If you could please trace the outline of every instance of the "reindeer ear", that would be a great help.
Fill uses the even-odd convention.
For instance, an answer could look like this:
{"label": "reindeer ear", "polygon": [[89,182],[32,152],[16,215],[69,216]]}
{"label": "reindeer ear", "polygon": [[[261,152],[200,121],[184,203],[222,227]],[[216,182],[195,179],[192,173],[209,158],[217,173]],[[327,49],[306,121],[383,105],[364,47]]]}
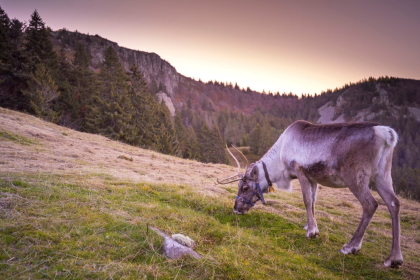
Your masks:
{"label": "reindeer ear", "polygon": [[255,165],[252,169],[250,173],[250,179],[255,180],[257,180],[259,177],[259,170],[257,166]]}

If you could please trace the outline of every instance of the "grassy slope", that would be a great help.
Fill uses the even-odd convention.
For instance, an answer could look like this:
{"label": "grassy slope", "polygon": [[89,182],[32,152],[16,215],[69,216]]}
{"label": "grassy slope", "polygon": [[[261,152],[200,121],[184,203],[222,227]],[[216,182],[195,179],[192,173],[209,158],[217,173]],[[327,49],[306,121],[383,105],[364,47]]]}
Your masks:
{"label": "grassy slope", "polygon": [[[361,216],[361,207],[348,190],[320,189],[318,197],[317,214],[321,236],[311,240],[305,238],[303,229],[306,219],[298,183],[294,184],[293,193],[277,192],[266,196],[267,206],[259,205],[246,216],[233,215],[232,208],[237,188],[233,185],[221,188],[212,186],[214,176],[222,177],[234,172],[232,167],[199,163],[159,154],[108,140],[104,137],[81,133],[47,123],[30,116],[0,108],[0,279],[33,278],[81,279],[90,278],[192,278],[275,279],[286,278],[369,279],[374,278],[415,279],[420,277],[420,203],[402,199],[402,248],[406,266],[399,270],[387,269],[382,264],[389,253],[391,244],[391,224],[389,212],[375,193],[380,205],[366,234],[361,253],[345,257],[337,251],[351,238]],[[205,256],[200,260],[189,259],[167,260],[160,252],[161,238],[146,228],[150,224],[169,234],[182,233],[197,241],[196,251]]]}

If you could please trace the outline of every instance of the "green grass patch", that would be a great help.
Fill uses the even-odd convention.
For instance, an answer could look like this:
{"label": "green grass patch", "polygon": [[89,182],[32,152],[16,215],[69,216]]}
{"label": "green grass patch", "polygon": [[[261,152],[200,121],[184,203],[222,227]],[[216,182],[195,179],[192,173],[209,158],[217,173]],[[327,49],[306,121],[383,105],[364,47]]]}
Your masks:
{"label": "green grass patch", "polygon": [[37,143],[30,139],[8,132],[2,131],[0,131],[0,141],[10,141],[24,145],[30,145],[37,144]]}
{"label": "green grass patch", "polygon": [[[91,187],[81,178],[76,179],[81,184],[67,183],[75,178],[56,176],[25,176],[0,180],[0,247],[0,279],[35,278],[82,279],[90,278],[171,279],[334,279],[404,279],[405,275],[402,270],[383,269],[382,264],[388,253],[388,248],[382,248],[380,244],[391,245],[390,241],[370,231],[360,254],[349,256],[342,255],[338,251],[347,240],[340,227],[333,227],[331,222],[319,222],[321,236],[315,239],[307,239],[301,226],[277,215],[261,211],[252,211],[247,215],[235,215],[232,210],[232,199],[223,197],[211,197],[195,192],[190,186],[120,182],[106,176],[100,176],[101,187]],[[153,226],[169,234],[180,233],[190,236],[196,243],[195,250],[204,257],[200,260],[188,258],[168,260],[161,253],[162,238],[147,227]]]}

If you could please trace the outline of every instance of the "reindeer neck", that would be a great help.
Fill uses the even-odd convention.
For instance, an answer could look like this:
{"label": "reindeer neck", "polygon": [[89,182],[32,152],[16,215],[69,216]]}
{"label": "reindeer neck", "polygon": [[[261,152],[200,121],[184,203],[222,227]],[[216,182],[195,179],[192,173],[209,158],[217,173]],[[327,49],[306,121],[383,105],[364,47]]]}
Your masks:
{"label": "reindeer neck", "polygon": [[260,181],[266,181],[265,176],[265,171],[264,171],[262,162],[264,162],[266,166],[269,178],[273,182],[279,181],[278,180],[282,174],[281,170],[278,168],[280,161],[280,154],[281,140],[281,136],[276,142],[268,151],[257,163],[258,167],[260,171],[259,173],[259,177]]}

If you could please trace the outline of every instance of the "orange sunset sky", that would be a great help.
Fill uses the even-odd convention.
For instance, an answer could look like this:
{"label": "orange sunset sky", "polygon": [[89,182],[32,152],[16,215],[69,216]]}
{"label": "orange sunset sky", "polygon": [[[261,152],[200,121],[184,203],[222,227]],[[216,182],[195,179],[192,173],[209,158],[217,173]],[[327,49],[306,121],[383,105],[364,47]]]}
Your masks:
{"label": "orange sunset sky", "polygon": [[0,0],[0,5],[11,18],[28,21],[32,12],[37,9],[46,24],[54,30],[63,28],[84,33],[95,34],[116,42],[121,46],[143,51],[156,53],[173,65],[181,74],[204,81],[215,80],[234,83],[260,91],[304,93],[318,93],[329,88],[340,87],[349,82],[356,82],[363,78],[385,76],[420,79],[420,0],[376,0],[329,1],[231,0],[73,0]]}

